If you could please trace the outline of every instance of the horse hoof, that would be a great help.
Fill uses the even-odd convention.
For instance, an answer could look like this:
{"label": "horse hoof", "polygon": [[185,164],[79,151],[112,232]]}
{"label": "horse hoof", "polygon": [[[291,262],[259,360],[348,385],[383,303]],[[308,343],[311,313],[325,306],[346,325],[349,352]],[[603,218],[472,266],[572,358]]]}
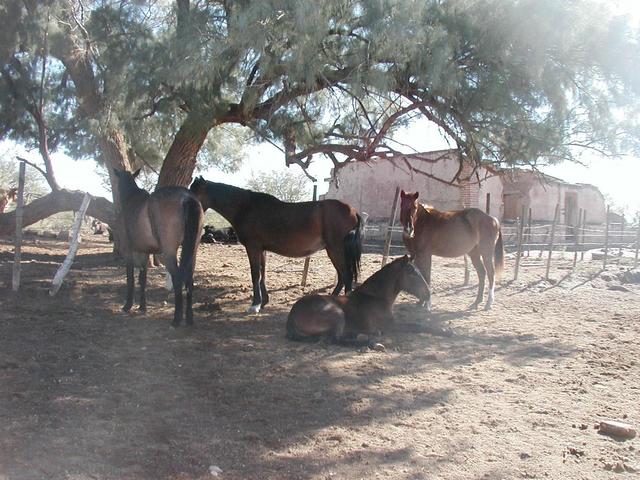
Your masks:
{"label": "horse hoof", "polygon": [[124,305],[121,310],[126,313],[129,313],[132,307],[132,305]]}
{"label": "horse hoof", "polygon": [[427,300],[420,302],[420,305],[425,308],[425,309],[427,313],[431,313],[432,307],[431,302],[430,300]]}
{"label": "horse hoof", "polygon": [[492,309],[492,305],[491,303],[487,303],[486,305],[485,303],[484,310],[486,311],[490,311]]}
{"label": "horse hoof", "polygon": [[247,310],[246,312],[250,314],[255,314],[259,313],[261,309],[261,305],[251,305]]}
{"label": "horse hoof", "polygon": [[139,312],[142,314],[146,314],[147,309],[146,306],[142,307],[144,306],[139,306],[137,310]]}
{"label": "horse hoof", "polygon": [[468,310],[477,310],[479,303],[477,302],[473,302],[468,308]]}

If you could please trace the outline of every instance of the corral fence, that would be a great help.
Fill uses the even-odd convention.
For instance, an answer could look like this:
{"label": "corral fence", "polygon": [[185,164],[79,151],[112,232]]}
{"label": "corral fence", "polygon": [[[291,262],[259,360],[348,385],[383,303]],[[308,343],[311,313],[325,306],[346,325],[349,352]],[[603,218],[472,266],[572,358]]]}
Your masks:
{"label": "corral fence", "polygon": [[[546,277],[548,278],[554,252],[573,252],[573,266],[575,270],[577,262],[585,260],[585,252],[589,251],[590,260],[597,261],[601,260],[604,268],[611,262],[620,262],[631,254],[634,269],[638,266],[638,256],[640,244],[640,213],[637,214],[635,224],[630,225],[624,222],[607,222],[603,224],[587,223],[586,211],[580,210],[578,223],[573,225],[559,223],[560,206],[557,204],[553,223],[531,220],[531,210],[525,212],[514,221],[505,221],[501,226],[505,250],[514,254],[515,258],[514,279],[518,277],[520,259],[530,257],[547,259]],[[381,252],[384,264],[388,255],[398,255],[406,252],[402,239],[402,228],[393,221],[387,223],[368,223],[365,228],[365,241],[363,246],[370,252]],[[608,207],[606,218],[610,218]]]}

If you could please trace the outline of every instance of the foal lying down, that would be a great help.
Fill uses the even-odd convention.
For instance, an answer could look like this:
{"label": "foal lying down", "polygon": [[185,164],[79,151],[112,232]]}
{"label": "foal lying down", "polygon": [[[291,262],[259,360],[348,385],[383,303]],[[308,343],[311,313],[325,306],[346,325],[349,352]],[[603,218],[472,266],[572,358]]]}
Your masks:
{"label": "foal lying down", "polygon": [[345,296],[309,295],[302,298],[293,305],[287,320],[287,338],[300,341],[314,341],[324,337],[337,343],[353,345],[369,344],[369,340],[361,340],[357,337],[362,334],[366,336],[375,335],[384,330],[393,322],[392,305],[401,290],[414,295],[422,301],[427,301],[431,295],[428,284],[407,255],[393,261],[371,276],[350,294]]}

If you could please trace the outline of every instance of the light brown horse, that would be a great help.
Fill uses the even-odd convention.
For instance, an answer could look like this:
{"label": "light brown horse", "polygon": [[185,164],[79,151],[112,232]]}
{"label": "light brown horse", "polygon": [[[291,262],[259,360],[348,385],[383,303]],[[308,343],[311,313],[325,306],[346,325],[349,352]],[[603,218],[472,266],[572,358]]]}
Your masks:
{"label": "light brown horse", "polygon": [[[151,194],[136,185],[135,180],[139,170],[133,174],[127,172],[114,170],[118,181],[118,192],[121,209],[117,221],[122,233],[120,249],[126,261],[127,287],[126,301],[123,307],[123,311],[129,311],[133,305],[134,287],[134,266],[139,267],[140,300],[138,309],[146,311],[146,298],[145,294],[149,254],[162,254],[173,284],[175,303],[173,326],[177,327],[183,319],[183,286],[186,290],[186,324],[193,324],[192,298],[193,290],[193,276],[203,221],[203,212],[200,203],[193,193],[186,188],[170,186],[160,188]],[[180,265],[177,261],[177,249],[182,245]]]}
{"label": "light brown horse", "polygon": [[[466,254],[470,257],[479,279],[478,295],[470,308],[477,308],[483,299],[485,276],[489,278],[489,292],[484,310],[490,310],[494,300],[494,284],[496,273],[498,277],[504,268],[504,254],[502,236],[499,221],[495,218],[476,208],[469,208],[458,211],[441,212],[432,207],[419,204],[417,200],[419,193],[406,193],[402,190],[401,195],[401,211],[400,216],[403,229],[403,240],[408,251],[428,283],[430,283],[432,255],[444,257],[458,257]],[[430,310],[431,305],[429,301],[426,306]]]}
{"label": "light brown horse", "polygon": [[4,213],[6,206],[11,202],[15,202],[17,198],[17,194],[18,190],[17,188],[12,188],[10,189],[0,189],[0,213]]}
{"label": "light brown horse", "polygon": [[393,321],[392,306],[401,290],[417,296],[422,301],[428,301],[430,296],[429,287],[425,279],[406,255],[388,264],[370,277],[350,294],[345,296],[313,295],[304,296],[293,305],[287,320],[287,338],[300,341],[314,341],[324,336],[337,343],[360,344],[357,338],[358,334],[374,335],[388,327]]}
{"label": "light brown horse", "polygon": [[357,280],[361,255],[362,221],[360,215],[350,206],[337,200],[328,200],[291,203],[281,201],[274,196],[210,181],[197,177],[190,187],[200,200],[205,211],[211,207],[231,223],[239,240],[245,247],[249,259],[253,286],[253,301],[247,312],[256,313],[269,302],[269,298],[265,283],[266,250],[288,257],[306,257],[324,248],[338,273],[338,283],[331,294],[338,295],[344,286],[346,292],[351,291],[353,282]]}

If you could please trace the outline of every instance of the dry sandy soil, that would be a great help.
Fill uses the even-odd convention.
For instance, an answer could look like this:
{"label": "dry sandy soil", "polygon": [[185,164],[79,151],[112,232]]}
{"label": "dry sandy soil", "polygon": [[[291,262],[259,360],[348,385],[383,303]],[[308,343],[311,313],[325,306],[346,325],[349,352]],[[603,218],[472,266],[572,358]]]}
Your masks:
{"label": "dry sandy soil", "polygon": [[[620,440],[601,434],[593,426],[602,420],[619,419],[640,427],[640,285],[620,283],[621,266],[612,266],[604,273],[595,262],[582,262],[574,275],[568,276],[569,260],[556,262],[550,274],[554,282],[541,281],[545,265],[536,258],[524,259],[519,280],[513,283],[513,261],[511,257],[492,311],[467,311],[476,287],[462,287],[462,260],[435,259],[434,312],[429,318],[411,297],[400,296],[395,308],[396,326],[384,335],[385,352],[363,351],[338,345],[293,343],[284,338],[286,316],[293,302],[305,293],[330,288],[335,276],[325,255],[314,255],[307,289],[299,287],[302,261],[269,255],[268,278],[272,303],[257,317],[243,314],[251,299],[248,263],[241,246],[202,245],[198,257],[195,327],[171,329],[172,299],[163,288],[163,274],[158,268],[150,274],[148,314],[122,314],[125,281],[123,268],[109,256],[110,246],[97,238],[86,242],[61,292],[52,299],[47,294],[51,279],[67,251],[65,243],[30,238],[24,249],[23,286],[16,296],[10,290],[12,247],[6,242],[0,245],[0,479],[211,479],[216,472],[221,479],[500,479],[534,478],[565,479],[636,478],[640,465],[640,439]],[[368,254],[363,257],[363,278],[380,268],[380,255]]]}

